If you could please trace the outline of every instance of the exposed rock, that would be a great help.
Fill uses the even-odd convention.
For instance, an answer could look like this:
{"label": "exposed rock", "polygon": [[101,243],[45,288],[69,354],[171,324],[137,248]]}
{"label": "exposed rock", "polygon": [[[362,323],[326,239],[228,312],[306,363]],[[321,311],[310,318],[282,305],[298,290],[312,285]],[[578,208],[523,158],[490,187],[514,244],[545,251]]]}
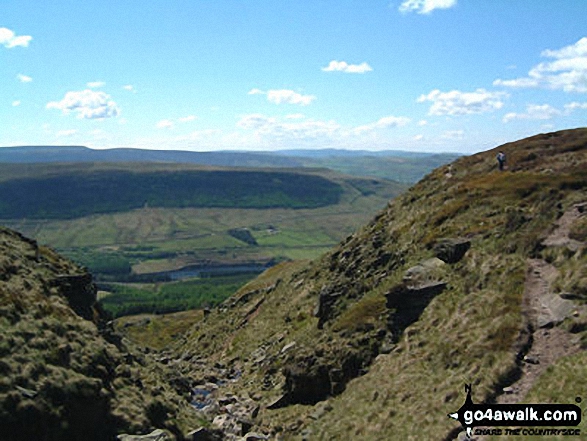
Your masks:
{"label": "exposed rock", "polygon": [[316,358],[305,359],[303,364],[291,365],[284,368],[284,374],[286,379],[284,388],[285,392],[283,399],[278,407],[282,407],[289,404],[313,404],[326,398],[331,392],[331,385],[329,371],[329,367],[320,363]]}
{"label": "exposed rock", "polygon": [[201,427],[188,433],[186,437],[186,441],[222,441],[224,438],[222,431],[203,427]]}
{"label": "exposed rock", "polygon": [[443,261],[450,264],[456,263],[460,261],[471,246],[470,240],[462,238],[447,238],[439,241],[434,245],[433,250],[436,256]]}
{"label": "exposed rock", "polygon": [[252,432],[247,434],[242,438],[242,441],[265,441],[270,439],[269,436],[258,433]]}
{"label": "exposed rock", "polygon": [[551,327],[561,322],[572,315],[575,309],[575,305],[573,301],[564,299],[560,295],[548,293],[540,297],[541,308],[538,312],[537,323],[540,328]]}
{"label": "exposed rock", "polygon": [[394,341],[398,341],[399,337],[408,326],[417,321],[424,310],[428,305],[432,299],[442,292],[447,287],[446,283],[441,281],[417,286],[409,286],[405,284],[398,285],[389,291],[385,296],[387,300],[386,304],[387,308],[394,310],[390,316],[388,322],[388,326],[393,335]]}
{"label": "exposed rock", "polygon": [[95,305],[97,297],[97,289],[92,280],[92,275],[89,273],[83,273],[79,274],[63,274],[59,275],[52,281],[52,285],[58,288],[59,292],[67,298],[72,309],[79,315],[87,320],[92,320],[94,316],[93,306]]}
{"label": "exposed rock", "polygon": [[282,348],[280,352],[283,354],[285,353],[296,346],[296,342],[295,341],[286,345]]}
{"label": "exposed rock", "polygon": [[421,262],[417,265],[406,270],[403,280],[406,284],[422,284],[431,282],[435,280],[437,270],[445,265],[444,261],[435,257]]}
{"label": "exposed rock", "polygon": [[523,361],[530,364],[538,364],[540,363],[538,359],[539,358],[533,357],[526,355],[525,357],[524,355]]}
{"label": "exposed rock", "polygon": [[160,429],[157,429],[152,432],[148,434],[144,435],[136,435],[122,434],[117,436],[118,441],[167,441],[172,439],[167,432]]}
{"label": "exposed rock", "polygon": [[511,394],[515,391],[513,387],[508,387],[510,386],[506,387],[505,387],[502,389],[503,393],[507,394]]}
{"label": "exposed rock", "polygon": [[314,311],[314,316],[319,318],[318,328],[321,329],[326,321],[331,318],[332,309],[334,305],[337,300],[343,293],[338,291],[333,291],[330,286],[324,286],[321,290],[319,295],[318,304]]}

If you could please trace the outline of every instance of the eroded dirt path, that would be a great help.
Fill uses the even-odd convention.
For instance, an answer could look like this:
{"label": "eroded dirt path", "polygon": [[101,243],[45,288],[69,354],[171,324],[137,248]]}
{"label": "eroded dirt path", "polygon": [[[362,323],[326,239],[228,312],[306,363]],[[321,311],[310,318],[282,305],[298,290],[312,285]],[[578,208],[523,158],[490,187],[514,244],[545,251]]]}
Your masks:
{"label": "eroded dirt path", "polygon": [[558,319],[552,315],[550,299],[556,299],[551,290],[551,285],[557,275],[557,271],[555,267],[540,259],[528,259],[528,265],[524,296],[524,313],[529,323],[531,334],[530,348],[521,361],[521,375],[519,380],[504,389],[502,394],[497,397],[496,402],[502,404],[511,404],[523,401],[529,390],[535,382],[546,369],[560,358],[577,352],[580,348],[575,336],[567,331],[558,327],[553,326]]}
{"label": "eroded dirt path", "polygon": [[[556,325],[566,316],[573,314],[576,306],[572,302],[563,299],[553,292],[552,285],[558,274],[557,268],[542,259],[528,259],[522,311],[530,332],[529,348],[520,361],[520,375],[518,380],[498,392],[495,402],[499,404],[511,404],[524,402],[526,396],[536,381],[546,370],[550,366],[562,357],[569,356],[581,350],[576,336]],[[546,247],[566,247],[572,251],[578,250],[584,243],[569,238],[569,232],[573,223],[582,216],[587,215],[587,202],[572,207],[558,219],[553,230],[543,242]],[[472,441],[486,441],[487,437],[471,437]],[[467,439],[462,431],[457,439]]]}

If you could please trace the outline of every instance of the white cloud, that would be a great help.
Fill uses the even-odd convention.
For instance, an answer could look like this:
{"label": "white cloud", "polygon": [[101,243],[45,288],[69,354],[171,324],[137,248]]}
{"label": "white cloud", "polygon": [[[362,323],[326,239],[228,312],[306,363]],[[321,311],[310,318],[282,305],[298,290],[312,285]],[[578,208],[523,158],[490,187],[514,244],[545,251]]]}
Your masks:
{"label": "white cloud", "polygon": [[133,85],[126,85],[122,86],[123,89],[131,92],[136,93],[136,90],[135,90]]}
{"label": "white cloud", "polygon": [[286,119],[304,119],[305,117],[305,115],[301,113],[298,113],[294,114],[290,114],[285,116]]}
{"label": "white cloud", "polygon": [[17,36],[12,30],[2,27],[0,30],[0,44],[7,48],[13,48],[18,46],[23,47],[28,47],[29,43],[33,38],[30,36]]}
{"label": "white cloud", "polygon": [[20,82],[25,83],[31,82],[33,81],[32,77],[26,75],[20,74],[19,75],[18,73],[17,78]]}
{"label": "white cloud", "polygon": [[222,133],[218,130],[214,129],[205,129],[204,130],[192,131],[189,135],[177,136],[174,140],[178,142],[193,141],[207,141],[212,139],[216,137]]}
{"label": "white cloud", "polygon": [[420,103],[428,101],[433,103],[429,110],[429,115],[463,115],[484,113],[500,109],[503,105],[503,99],[509,95],[503,92],[489,92],[484,89],[478,89],[473,92],[463,92],[456,90],[448,92],[442,92],[438,90],[433,90],[427,95],[421,95],[416,101]]}
{"label": "white cloud", "polygon": [[87,87],[92,88],[100,88],[104,86],[105,86],[105,82],[100,81],[97,81],[93,82],[89,82],[87,83]]}
{"label": "white cloud", "polygon": [[399,6],[399,11],[403,13],[412,12],[416,12],[419,14],[428,14],[435,9],[447,9],[455,6],[458,0],[406,0]]}
{"label": "white cloud", "polygon": [[71,130],[62,130],[57,132],[56,135],[58,137],[67,137],[72,136],[77,133],[77,130],[73,129],[69,129]]}
{"label": "white cloud", "polygon": [[305,140],[325,138],[329,139],[335,136],[341,129],[340,125],[333,121],[308,120],[291,122],[283,122],[274,117],[270,117],[260,114],[250,114],[242,117],[237,123],[237,127],[247,130],[254,130],[256,136],[277,139]]}
{"label": "white cloud", "polygon": [[568,92],[587,93],[587,37],[583,37],[574,44],[557,50],[544,50],[541,54],[542,57],[554,59],[551,61],[540,63],[531,69],[526,77],[509,80],[496,79],[493,83],[496,86],[501,86],[517,88],[536,88],[540,87],[555,90],[561,90]]}
{"label": "white cloud", "polygon": [[429,123],[428,122],[427,120],[421,120],[419,121],[418,122],[418,126],[423,127],[421,126],[425,126]]}
{"label": "white cloud", "polygon": [[547,120],[552,118],[561,114],[561,112],[553,107],[547,104],[541,105],[537,105],[531,104],[526,107],[526,113],[516,113],[512,112],[505,115],[502,120],[506,123],[510,121],[518,119],[521,120]]}
{"label": "white cloud", "polygon": [[65,114],[72,112],[77,112],[78,118],[93,119],[101,119],[115,117],[121,112],[109,95],[103,92],[87,89],[82,91],[73,91],[67,92],[64,98],[60,101],[49,102],[46,107],[49,109],[59,109]]}
{"label": "white cloud", "polygon": [[587,102],[580,103],[578,102],[573,102],[569,103],[564,106],[566,111],[571,112],[578,109],[585,110],[587,110]]}
{"label": "white cloud", "polygon": [[15,107],[19,106],[21,103],[21,101],[19,100],[14,101],[12,102],[12,106]]}
{"label": "white cloud", "polygon": [[322,68],[321,70],[327,72],[339,71],[349,73],[365,73],[373,70],[371,66],[364,62],[358,65],[349,64],[344,61],[340,61],[332,60],[327,67]]}
{"label": "white cloud", "polygon": [[189,115],[189,116],[179,118],[178,121],[183,123],[188,122],[189,122],[193,121],[197,119],[197,116],[193,115]]}
{"label": "white cloud", "polygon": [[277,104],[286,103],[291,104],[295,104],[305,106],[309,104],[317,98],[312,95],[303,95],[296,92],[292,90],[280,89],[282,90],[270,90],[266,92],[256,88],[254,88],[247,93],[250,95],[266,95],[268,101]]}
{"label": "white cloud", "polygon": [[285,146],[289,147],[302,145],[323,146],[348,144],[361,145],[368,143],[372,146],[374,142],[385,138],[385,133],[378,130],[404,126],[410,122],[410,118],[393,116],[384,117],[375,122],[354,128],[344,127],[333,120],[317,120],[305,117],[297,119],[285,117],[268,116],[256,113],[243,116],[236,124],[238,128],[250,133],[257,144],[272,146]]}
{"label": "white cloud", "polygon": [[293,104],[298,104],[304,106],[308,105],[317,98],[312,95],[302,95],[292,90],[269,90],[267,93],[267,100],[276,104],[286,103]]}
{"label": "white cloud", "polygon": [[415,141],[420,141],[424,139],[424,136],[421,134],[414,136],[413,139]]}
{"label": "white cloud", "polygon": [[380,129],[396,127],[401,127],[407,125],[411,121],[410,118],[404,117],[388,116],[382,118],[375,122],[357,127],[353,129],[353,133],[359,134],[377,129]]}
{"label": "white cloud", "polygon": [[464,131],[462,130],[452,130],[450,131],[446,131],[440,136],[444,139],[453,140],[459,140],[464,138]]}
{"label": "white cloud", "polygon": [[173,121],[166,119],[160,121],[156,124],[156,128],[163,129],[170,129],[174,128],[174,124]]}

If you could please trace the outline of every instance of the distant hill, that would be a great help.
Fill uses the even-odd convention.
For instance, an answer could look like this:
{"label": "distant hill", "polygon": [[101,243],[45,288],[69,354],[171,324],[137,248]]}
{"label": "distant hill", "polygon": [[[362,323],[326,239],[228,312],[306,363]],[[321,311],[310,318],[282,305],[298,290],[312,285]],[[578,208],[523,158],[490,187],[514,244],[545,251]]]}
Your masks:
{"label": "distant hill", "polygon": [[0,147],[0,163],[40,163],[63,162],[155,162],[180,163],[236,167],[327,167],[334,170],[358,176],[374,176],[412,184],[436,167],[454,160],[459,155],[449,154],[418,153],[394,150],[374,152],[362,150],[358,151],[338,149],[304,150],[288,150],[272,152],[247,152],[235,151],[201,152],[118,148],[97,150],[82,146],[24,146],[20,147]]}
{"label": "distant hill", "polygon": [[275,169],[204,169],[192,167],[160,167],[146,166],[136,163],[131,168],[127,165],[102,167],[54,164],[0,165],[0,170],[10,168],[0,175],[0,218],[9,219],[19,218],[64,219],[96,214],[127,211],[145,206],[175,208],[198,207],[249,208],[315,208],[338,203],[343,190],[340,185],[316,174],[306,173],[302,169],[283,171]]}
{"label": "distant hill", "polygon": [[303,165],[294,159],[271,154],[252,152],[234,152],[230,151],[210,152],[201,152],[123,148],[118,148],[99,150],[81,146],[24,146],[20,147],[0,147],[0,162],[13,163],[73,162],[168,162],[223,166],[264,167],[297,167]]}

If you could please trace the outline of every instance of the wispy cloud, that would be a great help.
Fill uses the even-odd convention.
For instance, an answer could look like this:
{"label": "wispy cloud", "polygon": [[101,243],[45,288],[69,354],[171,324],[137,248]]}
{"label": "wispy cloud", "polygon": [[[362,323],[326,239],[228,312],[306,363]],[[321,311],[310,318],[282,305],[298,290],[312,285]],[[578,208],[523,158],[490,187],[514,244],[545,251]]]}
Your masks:
{"label": "wispy cloud", "polygon": [[438,90],[432,90],[429,94],[420,96],[416,101],[422,103],[427,101],[432,102],[429,112],[430,115],[463,115],[484,113],[499,109],[504,105],[503,101],[508,95],[503,92],[490,92],[483,89],[478,89],[473,92],[463,92],[456,90],[445,92]]}
{"label": "wispy cloud", "polygon": [[58,137],[68,137],[72,136],[77,133],[77,130],[73,129],[69,129],[71,130],[62,130],[57,132],[56,135]]}
{"label": "wispy cloud", "polygon": [[372,71],[373,70],[371,66],[365,62],[358,64],[349,64],[344,61],[340,61],[332,60],[327,67],[324,67],[320,70],[327,72],[331,72],[338,71],[348,73],[358,73],[360,74]]}
{"label": "wispy cloud", "polygon": [[294,119],[292,120],[300,119],[304,119],[305,117],[305,115],[301,113],[296,113],[294,114],[290,114],[285,116],[286,119]]}
{"label": "wispy cloud", "polygon": [[543,88],[570,92],[587,93],[587,37],[583,37],[574,44],[557,50],[546,50],[541,53],[541,57],[554,59],[552,61],[542,62],[535,66],[528,72],[528,76],[515,79],[507,80],[498,79],[493,82],[494,86],[502,86],[516,88]]}
{"label": "wispy cloud", "polygon": [[322,139],[326,138],[329,139],[336,135],[342,127],[334,121],[323,121],[310,119],[299,121],[292,121],[284,122],[275,117],[270,117],[260,114],[250,114],[242,117],[237,123],[237,127],[242,129],[255,131],[255,136],[276,139],[309,140]]}
{"label": "wispy cloud", "polygon": [[122,86],[123,89],[131,92],[136,93],[136,90],[135,90],[133,85],[126,85]]}
{"label": "wispy cloud", "polygon": [[357,127],[353,129],[353,133],[358,134],[371,131],[378,129],[392,128],[397,127],[401,127],[407,125],[412,119],[405,117],[388,116],[382,118],[375,122]]}
{"label": "wispy cloud", "polygon": [[247,93],[250,95],[266,95],[268,101],[277,104],[285,103],[305,106],[309,104],[317,98],[313,95],[303,95],[292,90],[283,89],[277,90],[270,90],[266,92],[256,88],[254,88]]}
{"label": "wispy cloud", "polygon": [[587,110],[587,102],[580,103],[578,102],[572,102],[564,105],[565,109],[569,113],[576,110]]}
{"label": "wispy cloud", "polygon": [[161,129],[172,129],[174,128],[174,124],[173,121],[166,119],[165,119],[156,123],[156,128]]}
{"label": "wispy cloud", "polygon": [[105,86],[106,83],[102,81],[96,81],[92,82],[88,82],[87,84],[87,87],[92,88],[100,88],[104,86]]}
{"label": "wispy cloud", "polygon": [[295,119],[286,117],[276,117],[259,114],[250,114],[242,117],[237,123],[237,127],[243,130],[252,132],[254,138],[272,145],[293,145],[297,142],[302,142],[311,145],[338,145],[342,142],[350,142],[354,144],[360,144],[364,141],[372,141],[382,135],[381,130],[405,126],[411,121],[409,117],[387,116],[371,123],[352,128],[343,126],[333,120],[319,120],[308,118]]}
{"label": "wispy cloud", "polygon": [[119,115],[120,111],[117,105],[108,94],[101,91],[95,91],[87,89],[82,91],[73,91],[67,92],[64,98],[60,101],[49,102],[46,107],[49,109],[56,109],[60,110],[65,114],[72,112],[77,113],[78,118],[89,119],[101,119],[115,117]]}
{"label": "wispy cloud", "polygon": [[450,130],[442,133],[441,137],[444,139],[451,140],[459,140],[464,138],[464,133],[466,133],[462,130]]}
{"label": "wispy cloud", "polygon": [[21,103],[21,101],[20,100],[16,100],[12,102],[12,106],[15,107],[19,106]]}
{"label": "wispy cloud", "polygon": [[193,115],[187,115],[189,116],[179,118],[178,121],[183,123],[188,122],[189,122],[193,121],[197,119],[197,116]]}
{"label": "wispy cloud", "polygon": [[156,127],[160,129],[171,129],[175,128],[176,121],[178,123],[187,123],[193,121],[197,119],[197,116],[193,115],[188,115],[188,116],[177,118],[176,120],[168,119],[163,119],[156,123]]}
{"label": "wispy cloud", "polygon": [[28,83],[33,81],[32,77],[26,75],[20,74],[19,75],[18,73],[17,78],[21,83]]}
{"label": "wispy cloud", "polygon": [[446,9],[454,7],[457,3],[457,0],[406,0],[399,6],[399,11],[403,13],[414,12],[421,14],[427,14],[431,13],[434,9]]}
{"label": "wispy cloud", "polygon": [[557,109],[548,104],[538,105],[531,104],[527,106],[525,113],[514,113],[516,112],[507,113],[503,118],[503,122],[507,123],[513,120],[547,120],[557,116],[561,115],[561,112]]}
{"label": "wispy cloud", "polygon": [[32,36],[18,36],[11,30],[7,28],[3,27],[0,30],[0,44],[7,48],[22,47],[27,47],[32,39]]}

